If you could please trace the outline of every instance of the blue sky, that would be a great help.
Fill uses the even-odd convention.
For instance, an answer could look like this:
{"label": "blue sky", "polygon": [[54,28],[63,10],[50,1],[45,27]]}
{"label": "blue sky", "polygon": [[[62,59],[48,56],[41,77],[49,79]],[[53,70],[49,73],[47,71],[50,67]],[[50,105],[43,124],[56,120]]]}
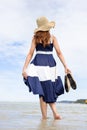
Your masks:
{"label": "blue sky", "polygon": [[[65,93],[65,94],[59,97],[59,100],[76,100],[82,98],[87,98],[87,71],[86,66],[87,68],[87,62],[86,58],[87,54],[87,21],[87,1],[85,0],[43,0],[45,1],[39,0],[7,0],[9,1],[5,0],[2,1],[0,0],[0,101],[38,101],[38,96],[33,96],[33,94],[28,92],[28,89],[23,82],[21,72],[22,74],[22,68],[27,54],[31,43],[32,35],[33,37],[33,32],[36,27],[36,18],[40,16],[46,16],[50,21],[53,20],[57,23],[55,28],[51,30],[51,33],[55,35],[57,38],[61,49],[63,53],[67,63],[72,72],[73,76],[75,79],[77,83],[77,87],[78,87],[76,91],[71,89],[69,93]],[[58,68],[59,76],[60,74],[64,83],[64,70],[62,65],[56,55],[54,50],[54,56],[58,64]]]}

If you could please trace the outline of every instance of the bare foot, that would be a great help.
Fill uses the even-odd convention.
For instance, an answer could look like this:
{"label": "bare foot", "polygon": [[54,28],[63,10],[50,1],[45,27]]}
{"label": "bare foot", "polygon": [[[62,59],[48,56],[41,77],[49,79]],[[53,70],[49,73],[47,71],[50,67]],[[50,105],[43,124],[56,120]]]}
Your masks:
{"label": "bare foot", "polygon": [[62,118],[61,119],[60,115],[55,115],[54,119],[57,120],[61,120]]}

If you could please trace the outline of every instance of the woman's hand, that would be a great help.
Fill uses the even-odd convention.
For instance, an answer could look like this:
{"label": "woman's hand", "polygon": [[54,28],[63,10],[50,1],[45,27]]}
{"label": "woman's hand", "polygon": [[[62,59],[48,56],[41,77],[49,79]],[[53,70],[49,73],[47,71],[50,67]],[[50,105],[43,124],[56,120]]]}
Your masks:
{"label": "woman's hand", "polygon": [[22,72],[22,76],[26,79],[27,79],[27,75],[28,76],[26,72]]}
{"label": "woman's hand", "polygon": [[69,68],[65,67],[65,72],[66,74],[71,73],[71,70]]}

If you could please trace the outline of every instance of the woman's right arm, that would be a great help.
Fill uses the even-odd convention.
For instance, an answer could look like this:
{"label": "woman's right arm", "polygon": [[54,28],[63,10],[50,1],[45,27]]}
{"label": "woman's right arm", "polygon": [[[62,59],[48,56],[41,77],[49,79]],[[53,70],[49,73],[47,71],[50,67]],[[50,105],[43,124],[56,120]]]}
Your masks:
{"label": "woman's right arm", "polygon": [[33,37],[30,49],[28,53],[23,67],[22,74],[23,77],[27,78],[26,70],[28,66],[28,64],[29,64],[34,52],[36,46],[35,43],[35,39]]}
{"label": "woman's right arm", "polygon": [[70,69],[68,69],[65,59],[61,51],[57,40],[55,36],[53,36],[53,44],[56,51],[57,55],[62,63],[65,69],[65,73],[71,73]]}

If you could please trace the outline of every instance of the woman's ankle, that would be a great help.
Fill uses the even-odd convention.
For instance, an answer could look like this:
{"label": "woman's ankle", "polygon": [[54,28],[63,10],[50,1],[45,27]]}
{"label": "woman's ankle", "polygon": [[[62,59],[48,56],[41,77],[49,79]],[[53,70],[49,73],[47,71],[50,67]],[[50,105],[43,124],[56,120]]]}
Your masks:
{"label": "woman's ankle", "polygon": [[46,116],[42,116],[42,120],[46,120],[48,118]]}

